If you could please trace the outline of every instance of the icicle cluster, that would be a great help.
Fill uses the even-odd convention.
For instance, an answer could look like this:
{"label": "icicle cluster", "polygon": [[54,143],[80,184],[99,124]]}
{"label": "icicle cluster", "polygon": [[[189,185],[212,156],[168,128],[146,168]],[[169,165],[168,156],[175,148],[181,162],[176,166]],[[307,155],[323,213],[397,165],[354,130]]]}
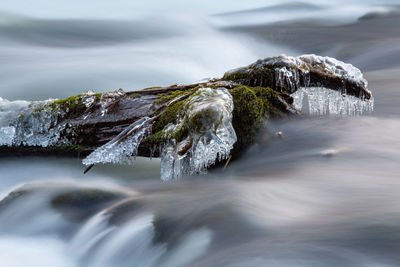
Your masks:
{"label": "icicle cluster", "polygon": [[305,70],[298,71],[300,70],[296,69],[288,69],[285,67],[281,68],[276,68],[275,71],[275,81],[276,85],[275,85],[278,90],[284,91],[286,90],[290,92],[295,92],[300,86],[300,78],[302,78],[307,87],[308,86],[310,82],[310,76],[309,71]]}
{"label": "icicle cluster", "polygon": [[321,87],[309,87],[307,88],[302,88],[291,95],[293,97],[294,101],[293,105],[299,110],[306,114],[317,115],[360,115],[371,112],[373,111],[374,103],[374,99],[364,100],[353,96],[342,94],[337,91]]}
{"label": "icicle cluster", "polygon": [[164,180],[176,179],[186,175],[205,173],[208,167],[214,164],[217,160],[221,161],[228,157],[237,139],[232,123],[233,100],[227,89],[223,88],[214,89],[208,88],[203,88],[198,90],[195,96],[189,99],[185,106],[185,116],[179,120],[178,125],[167,125],[163,132],[170,133],[186,124],[190,125],[189,132],[189,136],[181,142],[177,143],[173,140],[163,148],[161,158],[161,178]]}

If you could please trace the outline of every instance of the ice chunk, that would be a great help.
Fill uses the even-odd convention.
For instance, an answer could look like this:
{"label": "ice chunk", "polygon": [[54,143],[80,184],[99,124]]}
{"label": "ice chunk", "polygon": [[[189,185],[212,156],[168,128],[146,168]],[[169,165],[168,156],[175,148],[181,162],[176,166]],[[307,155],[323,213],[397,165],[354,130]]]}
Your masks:
{"label": "ice chunk", "polygon": [[299,110],[306,114],[317,115],[360,115],[371,112],[373,111],[374,103],[374,99],[365,100],[349,95],[343,94],[337,91],[321,87],[309,87],[307,88],[302,88],[291,95],[293,97],[294,101],[293,105]]}
{"label": "ice chunk", "polygon": [[[117,163],[121,164],[126,163],[132,163],[132,161],[137,154],[138,148],[142,139],[150,133],[151,128],[150,117],[145,117],[132,124],[125,130],[120,134],[109,142],[92,152],[88,157],[83,160],[83,164],[88,165],[100,163]],[[124,136],[128,136],[125,139],[120,139]]]}
{"label": "ice chunk", "polygon": [[163,148],[161,156],[161,178],[164,180],[176,179],[186,175],[205,173],[208,167],[215,163],[218,160],[226,159],[229,155],[232,148],[237,139],[232,123],[233,100],[227,89],[223,88],[214,89],[210,88],[200,88],[194,96],[188,99],[184,107],[186,112],[175,127],[167,126],[164,131],[166,132],[180,129],[184,125],[189,125],[189,136],[178,144],[173,140]]}

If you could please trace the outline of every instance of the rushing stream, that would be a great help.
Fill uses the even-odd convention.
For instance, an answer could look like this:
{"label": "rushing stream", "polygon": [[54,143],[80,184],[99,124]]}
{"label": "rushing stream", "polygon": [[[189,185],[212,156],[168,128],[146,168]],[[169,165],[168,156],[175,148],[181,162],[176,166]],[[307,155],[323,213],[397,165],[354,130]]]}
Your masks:
{"label": "rushing stream", "polygon": [[[295,92],[295,106],[312,115],[290,120],[268,122],[268,129],[259,136],[260,144],[250,148],[241,160],[229,163],[226,169],[216,169],[203,176],[186,177],[178,181],[164,182],[160,180],[161,160],[138,158],[133,165],[100,165],[84,176],[82,158],[2,156],[0,160],[0,267],[132,267],[228,266],[232,267],[295,266],[398,266],[400,262],[400,141],[400,86],[399,41],[400,16],[395,12],[397,1],[338,1],[334,4],[329,2],[313,1],[263,8],[275,1],[251,1],[233,4],[226,0],[214,5],[212,1],[187,3],[150,1],[136,6],[133,1],[119,1],[111,8],[107,1],[98,1],[99,8],[78,1],[62,2],[55,8],[53,1],[40,0],[35,7],[20,0],[7,4],[0,4],[0,50],[1,74],[0,93],[2,106],[0,124],[9,121],[11,112],[26,108],[29,103],[15,99],[38,100],[71,95],[91,89],[98,91],[139,88],[160,84],[183,83],[209,76],[221,76],[225,70],[248,64],[256,59],[284,53],[293,55],[316,52],[353,63],[362,70],[374,97],[374,103],[348,98],[337,101],[342,96],[317,88]],[[271,30],[280,31],[279,20],[284,20],[285,27],[279,35],[266,35],[257,28],[261,23]],[[284,36],[290,29],[300,27],[298,47]],[[332,35],[328,45],[315,39],[307,43],[309,35],[322,36],[328,32]],[[250,35],[229,27],[256,25]],[[384,12],[372,17],[373,21],[356,19],[373,11]],[[0,137],[9,136],[11,128],[3,129]],[[224,134],[230,134],[229,127],[220,131]],[[321,106],[321,99],[331,99]],[[329,14],[324,21],[321,14]],[[2,143],[13,142],[2,138]]]}

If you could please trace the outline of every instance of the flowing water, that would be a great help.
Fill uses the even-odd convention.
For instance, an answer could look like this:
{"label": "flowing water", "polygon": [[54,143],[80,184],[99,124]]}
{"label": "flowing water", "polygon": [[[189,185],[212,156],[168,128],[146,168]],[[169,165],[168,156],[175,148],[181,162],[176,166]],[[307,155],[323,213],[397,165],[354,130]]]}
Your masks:
{"label": "flowing water", "polygon": [[[260,144],[251,148],[241,160],[231,162],[225,170],[215,170],[204,176],[187,177],[175,182],[161,182],[160,177],[160,160],[138,158],[133,165],[100,165],[84,176],[82,159],[51,157],[0,157],[0,267],[39,266],[71,267],[162,266],[174,267],[187,266],[396,266],[400,265],[400,206],[397,201],[400,191],[400,89],[400,65],[398,60],[399,28],[398,1],[349,1],[292,3],[279,1],[220,1],[163,2],[107,1],[57,1],[41,0],[30,3],[20,0],[0,4],[0,96],[5,99],[41,100],[53,97],[62,97],[89,90],[100,91],[138,89],[149,86],[183,83],[222,75],[224,71],[254,62],[258,58],[282,54],[295,55],[316,52],[353,63],[363,71],[375,100],[374,112],[360,116],[356,111],[349,117],[339,112],[334,116],[326,116],[333,104],[319,108],[308,102],[308,111],[317,110],[312,116],[289,120],[268,122],[268,130],[259,135]],[[292,24],[299,28],[299,18],[306,27],[300,30],[297,45],[286,36]],[[315,88],[307,93],[318,97],[336,98]],[[376,11],[366,22],[357,18]],[[327,32],[333,40],[318,42]],[[15,106],[8,109],[22,108],[26,102],[15,102]],[[261,23],[268,32],[279,33],[269,35],[259,30]],[[299,98],[298,105],[304,105],[304,93]],[[244,32],[236,26],[251,27]]]}

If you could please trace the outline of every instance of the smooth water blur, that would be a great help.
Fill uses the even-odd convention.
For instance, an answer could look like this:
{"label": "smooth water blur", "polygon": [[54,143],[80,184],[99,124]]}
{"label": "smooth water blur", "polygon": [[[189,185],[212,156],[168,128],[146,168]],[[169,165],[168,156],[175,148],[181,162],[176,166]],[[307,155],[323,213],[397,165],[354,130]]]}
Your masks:
{"label": "smooth water blur", "polygon": [[[21,243],[17,251],[13,245],[7,248],[15,253],[6,255],[7,260],[14,260],[21,267],[28,257],[36,264],[57,259],[64,263],[55,266],[140,266],[263,266],[267,265],[290,266],[395,266],[400,260],[398,253],[400,212],[397,197],[400,192],[399,170],[400,147],[397,141],[400,128],[400,120],[396,118],[363,117],[359,118],[309,118],[293,121],[275,122],[270,125],[270,131],[282,131],[283,136],[270,139],[269,135],[261,136],[262,145],[253,148],[243,160],[231,164],[224,172],[216,171],[208,176],[172,183],[159,183],[158,177],[145,181],[140,178],[127,181],[117,174],[108,176],[99,170],[87,177],[71,172],[77,165],[67,160],[56,168],[51,164],[55,178],[50,181],[38,180],[31,185],[34,189],[1,207],[0,218],[0,240],[10,240],[10,244]],[[65,211],[54,205],[54,198],[70,187],[79,189],[83,186],[120,193],[124,200],[105,204],[89,212],[89,218],[78,223],[70,220]],[[34,253],[31,243],[47,245],[51,238],[56,244],[48,252],[52,257]],[[14,163],[14,169],[31,168],[24,159]],[[35,161],[35,167],[48,170],[49,161]],[[15,259],[14,254],[24,255],[24,261]],[[68,212],[80,213],[78,206]],[[34,179],[27,178],[28,185]],[[69,261],[63,261],[66,254]]]}
{"label": "smooth water blur", "polygon": [[[119,88],[126,90],[136,90],[153,86],[193,82],[204,78],[221,76],[228,69],[245,64],[250,60],[282,52],[268,44],[255,43],[251,38],[242,39],[232,34],[219,33],[200,18],[183,15],[179,16],[166,16],[148,18],[142,21],[45,21],[29,20],[18,25],[0,26],[0,59],[2,64],[0,92],[5,99],[27,99],[31,100],[46,99],[50,97],[64,97],[90,90],[98,92],[115,90]],[[284,51],[290,53],[289,48]]]}
{"label": "smooth water blur", "polygon": [[29,3],[18,0],[0,4],[0,93],[1,97],[11,100],[20,99],[33,100],[46,99],[52,97],[63,97],[89,90],[100,91],[108,91],[120,88],[127,90],[136,90],[146,87],[191,82],[205,78],[222,76],[225,71],[252,62],[257,59],[284,53],[292,55],[300,54],[296,46],[289,47],[283,44],[275,45],[244,33],[223,30],[227,26],[244,26],[249,24],[271,23],[279,21],[295,21],[301,19],[313,19],[317,21],[328,19],[333,23],[340,24],[352,22],[369,12],[384,12],[391,9],[392,1],[354,1],[350,6],[337,3],[309,1],[296,3],[277,1],[254,0],[250,1],[220,1],[216,3],[209,1],[148,1],[144,2],[123,0],[115,1],[56,1],[42,0]]}
{"label": "smooth water blur", "polygon": [[[400,129],[400,101],[399,28],[398,1],[306,1],[302,2],[257,0],[247,1],[102,1],[31,1],[15,0],[0,4],[0,97],[10,99],[43,99],[51,97],[63,97],[88,90],[103,91],[119,89],[134,90],[149,86],[191,82],[202,78],[221,76],[225,70],[248,64],[256,59],[283,53],[294,55],[314,52],[351,62],[362,69],[375,98],[375,109],[371,116],[352,117],[317,117],[268,122],[268,130],[260,135],[260,145],[251,148],[241,160],[231,162],[225,170],[215,170],[208,175],[166,183],[160,181],[160,160],[139,158],[134,166],[99,165],[84,176],[80,158],[0,157],[0,267],[40,266],[71,267],[162,266],[166,267],[201,266],[397,266],[400,261],[398,250],[400,243],[400,206],[397,201],[400,190],[400,145],[398,141]],[[369,12],[377,12],[364,19],[358,20]],[[283,137],[274,137],[280,131]]]}

